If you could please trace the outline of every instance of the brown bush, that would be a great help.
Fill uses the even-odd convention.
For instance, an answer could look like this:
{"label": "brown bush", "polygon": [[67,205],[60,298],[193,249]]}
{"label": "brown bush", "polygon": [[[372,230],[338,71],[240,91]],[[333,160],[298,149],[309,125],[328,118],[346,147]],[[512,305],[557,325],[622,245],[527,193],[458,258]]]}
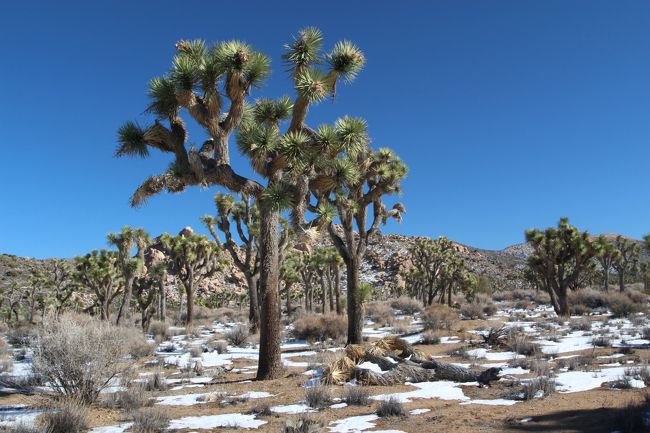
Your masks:
{"label": "brown bush", "polygon": [[323,341],[330,338],[335,339],[345,336],[347,332],[347,318],[344,316],[340,316],[333,314],[328,315],[315,315],[301,316],[294,321],[291,333],[294,338],[312,341]]}
{"label": "brown bush", "polygon": [[391,307],[396,310],[398,310],[407,315],[412,315],[423,311],[423,307],[421,302],[415,299],[405,296],[396,299],[391,302]]}
{"label": "brown bush", "polygon": [[391,306],[385,302],[373,302],[366,305],[365,308],[366,316],[374,322],[382,326],[391,326],[394,320],[394,313]]}
{"label": "brown bush", "polygon": [[436,330],[446,329],[447,330],[451,330],[458,320],[458,314],[448,306],[440,304],[434,304],[428,307],[427,307],[422,317],[425,329]]}

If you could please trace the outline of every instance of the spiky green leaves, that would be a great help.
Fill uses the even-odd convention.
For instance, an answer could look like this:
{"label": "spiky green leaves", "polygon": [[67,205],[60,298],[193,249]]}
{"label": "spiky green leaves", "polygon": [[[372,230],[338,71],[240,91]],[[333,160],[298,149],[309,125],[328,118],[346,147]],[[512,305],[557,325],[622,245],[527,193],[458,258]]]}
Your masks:
{"label": "spiky green leaves", "polygon": [[149,155],[149,152],[144,138],[145,130],[138,124],[132,121],[128,121],[118,129],[118,147],[115,153],[116,156],[136,156],[145,157]]}
{"label": "spiky green leaves", "polygon": [[173,81],[166,77],[159,77],[152,79],[149,83],[149,89],[148,96],[151,98],[152,102],[146,111],[156,114],[160,118],[170,117],[176,114],[178,107],[178,103],[176,99],[175,89],[175,85]]}
{"label": "spiky green leaves", "polygon": [[316,212],[317,215],[322,221],[327,222],[332,221],[336,216],[336,210],[333,206],[328,203],[322,203],[317,207]]}
{"label": "spiky green leaves", "polygon": [[277,149],[280,143],[280,138],[276,127],[257,124],[250,124],[245,127],[239,129],[237,136],[237,143],[241,152],[249,156],[255,156],[261,152],[269,152]]}
{"label": "spiky green leaves", "polygon": [[323,36],[320,30],[314,27],[307,27],[299,31],[298,35],[293,37],[293,43],[285,45],[286,53],[281,57],[288,63],[297,67],[307,66],[311,63],[318,62],[320,59],[319,54],[322,48]]}
{"label": "spiky green leaves", "polygon": [[282,182],[276,182],[269,186],[262,194],[262,205],[267,207],[275,211],[280,211],[292,208],[295,205],[294,200],[294,195],[293,190],[289,184]]}
{"label": "spiky green leaves", "polygon": [[327,76],[320,70],[312,68],[304,68],[296,78],[296,88],[300,96],[304,98],[310,103],[316,103],[321,101],[326,98],[331,91],[331,86],[328,82]]}
{"label": "spiky green leaves", "polygon": [[354,80],[365,64],[365,57],[360,49],[350,41],[344,40],[345,41],[338,42],[333,49],[327,56],[327,60],[334,72],[343,77],[346,82],[350,82]]}
{"label": "spiky green leaves", "polygon": [[310,138],[304,131],[292,131],[284,135],[280,141],[280,153],[291,162],[300,161],[303,159],[308,151],[308,145],[310,142]]}
{"label": "spiky green leaves", "polygon": [[276,124],[281,121],[289,118],[294,104],[288,96],[284,96],[276,100],[268,99],[259,99],[252,108],[253,119],[258,123],[264,123],[272,125]]}
{"label": "spiky green leaves", "polygon": [[264,79],[270,74],[270,59],[265,55],[252,49],[249,45],[239,41],[227,41],[216,45],[211,51],[211,59],[209,63],[213,64],[215,71],[230,74],[241,73],[245,78],[249,86],[259,86]]}
{"label": "spiky green leaves", "polygon": [[369,139],[367,132],[367,124],[365,120],[361,118],[354,118],[347,116],[337,120],[335,124],[335,128],[336,134],[341,145],[341,150],[350,154],[351,155],[355,155],[368,145]]}
{"label": "spiky green leaves", "polygon": [[234,204],[235,204],[235,200],[233,196],[229,194],[217,193],[214,198],[214,201],[218,211],[219,215],[228,215],[233,208]]}

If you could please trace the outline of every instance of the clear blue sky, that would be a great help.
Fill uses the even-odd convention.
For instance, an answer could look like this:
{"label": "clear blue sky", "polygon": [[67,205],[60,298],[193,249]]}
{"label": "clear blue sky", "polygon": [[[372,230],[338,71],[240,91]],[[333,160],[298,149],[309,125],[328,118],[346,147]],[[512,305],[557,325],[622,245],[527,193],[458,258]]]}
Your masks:
{"label": "clear blue sky", "polygon": [[[127,200],[142,178],[163,170],[169,161],[161,154],[145,160],[113,158],[117,127],[128,118],[145,122],[147,80],[166,71],[179,38],[243,39],[273,57],[273,75],[265,87],[251,96],[278,96],[292,91],[280,60],[283,44],[301,27],[314,24],[326,34],[326,47],[345,37],[355,41],[367,55],[367,66],[352,85],[339,88],[336,101],[322,103],[311,111],[310,124],[332,121],[343,113],[367,118],[375,145],[394,147],[411,168],[402,199],[408,210],[402,225],[390,224],[384,231],[414,235],[445,236],[473,246],[498,249],[522,241],[525,228],[554,225],[561,216],[594,233],[615,232],[638,238],[650,230],[649,176],[650,134],[650,2],[614,0],[501,1],[327,2],[234,2],[196,1],[116,2],[3,2],[0,8],[2,102],[0,108],[1,183],[0,252],[36,257],[71,256],[105,245],[105,234],[126,224],[145,227],[153,234],[198,225],[199,216],[211,212],[214,189],[155,197],[143,208],[131,209]],[[200,143],[204,137],[193,128],[190,139]]]}

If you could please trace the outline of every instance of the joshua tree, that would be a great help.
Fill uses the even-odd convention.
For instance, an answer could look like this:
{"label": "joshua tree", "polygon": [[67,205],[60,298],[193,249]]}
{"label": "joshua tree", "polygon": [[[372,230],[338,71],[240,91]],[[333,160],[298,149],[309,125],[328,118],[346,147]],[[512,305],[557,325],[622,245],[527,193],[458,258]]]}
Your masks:
{"label": "joshua tree", "polygon": [[[280,305],[278,289],[279,277],[279,211],[287,207],[294,207],[294,225],[306,225],[304,218],[309,181],[314,164],[303,157],[307,154],[322,155],[321,149],[327,144],[304,123],[309,106],[334,94],[339,78],[351,80],[363,66],[364,58],[360,51],[349,42],[340,42],[326,57],[328,71],[314,68],[321,60],[322,35],[317,29],[309,28],[301,31],[291,44],[287,44],[285,56],[297,95],[293,102],[286,97],[276,101],[260,99],[251,109],[247,109],[246,100],[252,88],[260,85],[269,74],[269,58],[246,44],[237,41],[223,42],[209,47],[202,41],[179,41],[171,72],[150,82],[150,95],[152,102],[147,110],[158,117],[153,125],[144,128],[131,121],[120,128],[117,155],[148,155],[149,147],[174,154],[174,162],[167,172],[147,179],[134,193],[131,204],[136,205],[162,191],[179,192],[191,185],[218,185],[260,200],[260,265],[261,323],[258,379],[271,379],[280,375]],[[239,149],[252,160],[254,169],[266,179],[266,186],[236,173],[230,163],[229,139],[238,127]],[[183,110],[204,129],[209,137],[199,149],[187,148],[187,130],[180,114]],[[279,127],[282,120],[289,120],[287,130],[281,135]]]}
{"label": "joshua tree", "polygon": [[603,285],[606,292],[609,288],[609,280],[610,272],[615,262],[619,259],[620,253],[619,249],[603,235],[600,235],[595,242],[595,246],[597,254],[596,257],[601,266],[603,274]]}
{"label": "joshua tree", "polygon": [[48,280],[48,286],[50,289],[50,296],[54,311],[55,316],[58,316],[65,307],[74,292],[77,288],[73,278],[74,268],[69,261],[58,259],[54,259],[45,271],[45,275]]}
{"label": "joshua tree", "polygon": [[619,289],[622,293],[625,289],[625,275],[634,273],[639,267],[640,246],[635,242],[620,235],[616,237],[615,246],[618,251],[617,259],[613,261],[612,266],[618,274],[619,285]]}
{"label": "joshua tree", "polygon": [[414,266],[403,275],[412,292],[415,290],[421,297],[425,305],[431,305],[436,297],[442,292],[441,298],[441,302],[444,302],[444,295],[445,291],[442,282],[443,272],[450,276],[454,274],[453,270],[450,264],[456,257],[456,251],[452,242],[442,235],[439,239],[433,240],[426,238],[421,238],[417,239],[409,251]]}
{"label": "joshua tree", "polygon": [[[232,195],[219,193],[214,198],[217,210],[217,217],[207,215],[201,218],[219,247],[224,247],[229,253],[235,265],[244,275],[246,279],[249,299],[249,316],[250,332],[254,335],[258,330],[260,319],[258,293],[258,283],[260,268],[260,260],[258,244],[259,224],[259,212],[251,197],[243,196],[241,201],[236,202]],[[231,226],[233,222],[243,250],[240,252],[233,238]],[[221,243],[216,227],[225,236],[225,242]]]}
{"label": "joshua tree", "polygon": [[[124,226],[119,233],[108,233],[107,240],[109,244],[116,247],[118,252],[119,263],[124,281],[124,291],[121,303],[117,314],[116,323],[119,325],[123,317],[128,320],[130,317],[130,309],[134,280],[142,273],[144,264],[144,249],[149,242],[149,236],[144,229]],[[138,249],[138,253],[134,258],[132,254],[133,248],[137,245]]]}
{"label": "joshua tree", "polygon": [[280,272],[280,278],[284,285],[287,317],[291,317],[292,307],[291,301],[292,299],[292,287],[297,283],[301,281],[300,269],[301,263],[300,257],[295,253],[289,253],[282,261]]}
{"label": "joshua tree", "polygon": [[407,166],[391,151],[385,148],[375,152],[369,148],[365,121],[347,118],[338,122],[331,132],[331,141],[340,143],[348,149],[340,154],[336,153],[326,160],[322,172],[311,184],[311,190],[321,203],[321,215],[330,215],[335,212],[340,220],[343,233],[339,234],[330,220],[328,231],[336,248],[346,264],[347,284],[348,344],[360,344],[362,340],[363,307],[362,298],[359,293],[359,276],[361,260],[364,258],[369,241],[376,235],[380,224],[385,224],[392,217],[401,222],[401,216],[405,209],[401,202],[396,204],[388,211],[382,200],[383,196],[398,192],[400,188],[400,182],[407,174]]}
{"label": "joshua tree", "polygon": [[[148,331],[151,320],[155,313],[161,309],[164,302],[159,301],[157,309],[154,304],[154,300],[161,295],[160,291],[161,285],[163,288],[162,296],[164,297],[164,280],[166,276],[166,264],[163,262],[159,262],[147,268],[146,272],[135,278],[133,286],[135,296],[141,315],[141,325],[144,332]],[[159,318],[164,321],[164,315],[159,314]]]}
{"label": "joshua tree", "polygon": [[163,234],[160,239],[168,253],[176,275],[185,290],[186,304],[186,327],[192,326],[195,289],[198,283],[203,279],[212,275],[221,269],[222,263],[220,259],[220,250],[204,236],[185,231],[177,236],[172,236],[167,233]]}
{"label": "joshua tree", "polygon": [[92,290],[96,297],[96,303],[99,308],[100,316],[102,320],[110,320],[111,306],[115,298],[122,293],[123,281],[120,275],[120,268],[118,255],[115,251],[101,250],[94,250],[90,253],[75,259],[75,278],[80,284]]}
{"label": "joshua tree", "polygon": [[567,295],[568,290],[575,290],[583,286],[595,266],[593,259],[596,255],[596,248],[590,239],[588,232],[582,232],[570,224],[567,218],[562,218],[559,222],[557,228],[551,227],[543,231],[535,229],[526,230],[526,240],[533,248],[533,252],[528,259],[528,266],[534,273],[540,287],[549,293],[553,307],[558,316],[566,317],[570,314]]}

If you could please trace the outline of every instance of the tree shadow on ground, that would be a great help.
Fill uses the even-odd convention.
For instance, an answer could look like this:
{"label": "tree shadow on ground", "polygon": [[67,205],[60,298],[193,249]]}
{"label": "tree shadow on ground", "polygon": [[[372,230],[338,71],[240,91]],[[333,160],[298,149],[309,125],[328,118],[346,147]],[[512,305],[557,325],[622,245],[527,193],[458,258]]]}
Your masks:
{"label": "tree shadow on ground", "polygon": [[536,432],[564,432],[587,433],[610,433],[617,431],[622,433],[643,432],[650,432],[650,425],[643,425],[647,420],[650,409],[650,401],[640,401],[621,408],[606,408],[571,410],[559,411],[539,416],[534,416],[529,422],[522,422],[518,420],[507,422],[509,431]]}

